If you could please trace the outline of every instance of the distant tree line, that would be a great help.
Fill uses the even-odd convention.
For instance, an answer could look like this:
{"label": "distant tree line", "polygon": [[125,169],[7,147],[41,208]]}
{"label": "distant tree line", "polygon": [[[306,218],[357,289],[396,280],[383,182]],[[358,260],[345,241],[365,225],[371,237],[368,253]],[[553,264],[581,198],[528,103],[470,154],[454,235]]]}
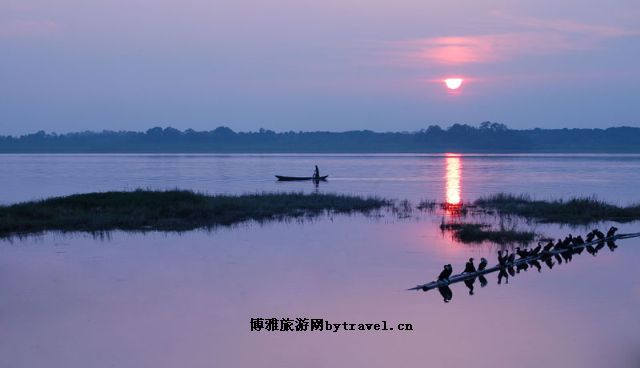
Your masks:
{"label": "distant tree line", "polygon": [[581,153],[640,153],[640,128],[628,127],[618,127],[603,129],[540,129],[518,130],[510,129],[503,124],[485,122],[476,127],[464,124],[456,124],[446,129],[434,125],[416,132],[375,132],[367,130],[339,132],[278,132],[262,129],[256,132],[236,132],[227,127],[219,127],[210,131],[179,130],[171,127],[164,128],[156,127],[143,132],[120,131],[84,132],[61,134],[39,132],[17,137],[0,135],[0,153],[388,153],[487,152],[504,153]]}

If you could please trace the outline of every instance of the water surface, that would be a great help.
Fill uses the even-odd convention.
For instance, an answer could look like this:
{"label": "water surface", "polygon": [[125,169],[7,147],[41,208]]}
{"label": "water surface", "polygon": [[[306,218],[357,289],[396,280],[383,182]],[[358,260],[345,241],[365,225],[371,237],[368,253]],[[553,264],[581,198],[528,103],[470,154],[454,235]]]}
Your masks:
{"label": "water surface", "polygon": [[[524,367],[635,367],[640,365],[640,283],[634,269],[640,258],[640,239],[620,241],[614,253],[605,247],[595,257],[584,253],[569,263],[521,273],[499,286],[493,273],[484,289],[476,282],[473,296],[463,284],[452,285],[453,299],[447,304],[437,292],[409,292],[404,289],[432,280],[448,262],[458,271],[469,257],[485,257],[495,264],[496,245],[461,245],[437,227],[448,213],[414,213],[413,218],[346,216],[321,217],[313,221],[241,225],[233,228],[182,233],[138,233],[114,232],[102,239],[86,234],[48,234],[0,242],[0,367],[176,367],[303,367],[421,367],[500,366],[515,364]],[[365,194],[412,199],[431,198],[454,204],[493,192],[532,193],[542,198],[592,194],[617,203],[634,203],[640,198],[633,184],[640,179],[640,156],[256,156],[56,155],[0,156],[1,201],[7,203],[62,194],[143,187],[192,189],[214,193],[236,193],[280,190],[319,191]],[[366,322],[413,323],[414,331],[273,333],[248,331],[251,317],[325,318],[335,322]],[[270,176],[276,173],[295,175],[311,171],[316,162],[331,180],[315,188],[311,183],[276,183]],[[587,229],[533,224],[535,230],[554,237],[585,233]],[[640,231],[639,223],[616,224],[622,233]]]}

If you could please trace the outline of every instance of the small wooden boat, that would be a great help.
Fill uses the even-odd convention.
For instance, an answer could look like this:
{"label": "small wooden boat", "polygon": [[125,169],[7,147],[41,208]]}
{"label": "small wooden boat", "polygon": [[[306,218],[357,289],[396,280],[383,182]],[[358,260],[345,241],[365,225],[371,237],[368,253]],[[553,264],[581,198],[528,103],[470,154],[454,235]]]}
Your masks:
{"label": "small wooden boat", "polygon": [[328,175],[317,177],[295,177],[287,176],[275,175],[278,181],[326,181]]}

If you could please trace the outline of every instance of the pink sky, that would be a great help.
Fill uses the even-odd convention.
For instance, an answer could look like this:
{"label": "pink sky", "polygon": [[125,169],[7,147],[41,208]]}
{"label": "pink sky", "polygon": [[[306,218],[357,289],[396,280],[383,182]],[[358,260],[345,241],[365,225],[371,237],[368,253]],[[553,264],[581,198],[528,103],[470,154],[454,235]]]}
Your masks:
{"label": "pink sky", "polygon": [[[638,100],[640,76],[636,66],[639,55],[640,27],[636,25],[640,13],[633,1],[616,1],[597,6],[573,0],[565,2],[459,1],[436,3],[413,0],[400,0],[392,3],[351,0],[320,2],[283,0],[270,2],[247,0],[230,2],[197,0],[157,1],[4,0],[0,5],[0,81],[0,134],[20,134],[41,129],[60,132],[78,130],[125,129],[138,130],[157,125],[170,125],[180,128],[208,129],[223,124],[238,130],[253,130],[263,127],[278,130],[418,130],[430,124],[476,123],[487,120],[502,122],[514,127],[598,127],[640,124]],[[451,76],[464,77],[465,83],[456,95],[448,94],[441,80]]]}

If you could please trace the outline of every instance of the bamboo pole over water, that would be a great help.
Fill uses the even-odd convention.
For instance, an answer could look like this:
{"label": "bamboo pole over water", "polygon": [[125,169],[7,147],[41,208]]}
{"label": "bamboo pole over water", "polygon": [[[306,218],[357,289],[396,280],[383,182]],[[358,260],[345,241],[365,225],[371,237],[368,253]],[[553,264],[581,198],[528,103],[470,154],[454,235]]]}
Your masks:
{"label": "bamboo pole over water", "polygon": [[513,262],[502,266],[498,265],[483,270],[470,273],[462,273],[451,276],[446,280],[434,281],[424,284],[416,286],[406,290],[420,290],[427,291],[436,288],[450,285],[456,283],[474,279],[480,276],[498,271],[505,268],[514,267],[526,263],[540,260],[544,257],[548,257],[561,254],[570,250],[581,249],[598,244],[616,240],[640,237],[640,233],[629,233],[616,235],[573,246],[571,248],[565,249],[552,250],[547,252],[542,252],[535,256],[517,259]]}

